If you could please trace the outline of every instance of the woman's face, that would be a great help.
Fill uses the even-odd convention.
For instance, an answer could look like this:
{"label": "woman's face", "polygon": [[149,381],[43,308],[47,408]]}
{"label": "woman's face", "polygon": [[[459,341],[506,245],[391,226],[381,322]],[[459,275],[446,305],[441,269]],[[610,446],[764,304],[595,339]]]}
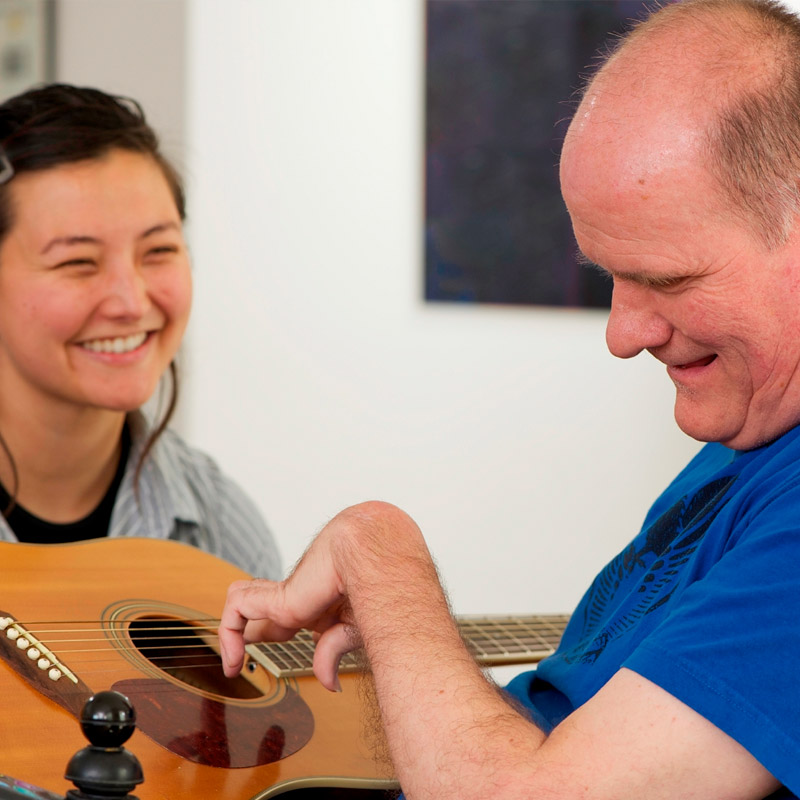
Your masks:
{"label": "woman's face", "polygon": [[188,320],[191,301],[191,273],[180,217],[168,184],[158,164],[147,155],[117,149],[102,157],[15,176],[7,186],[11,202],[12,226],[0,245],[0,381],[3,408],[12,402],[32,410],[44,402],[52,409],[60,406],[128,411],[138,408],[153,394],[159,379],[177,352]]}

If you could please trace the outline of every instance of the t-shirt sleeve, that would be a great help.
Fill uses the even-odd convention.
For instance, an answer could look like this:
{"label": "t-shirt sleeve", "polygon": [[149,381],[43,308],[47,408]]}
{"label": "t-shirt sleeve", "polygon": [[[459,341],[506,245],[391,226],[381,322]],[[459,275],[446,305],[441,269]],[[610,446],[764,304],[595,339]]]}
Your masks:
{"label": "t-shirt sleeve", "polygon": [[794,793],[800,795],[800,700],[797,665],[800,637],[800,489],[786,492],[753,513],[745,514],[726,545],[726,551],[703,578],[689,587],[661,623],[622,664],[671,693],[736,740]]}

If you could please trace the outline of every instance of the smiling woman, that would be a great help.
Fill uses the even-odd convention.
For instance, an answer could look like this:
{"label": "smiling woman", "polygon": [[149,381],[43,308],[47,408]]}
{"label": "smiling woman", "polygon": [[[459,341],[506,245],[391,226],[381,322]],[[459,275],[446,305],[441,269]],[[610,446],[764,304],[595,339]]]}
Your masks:
{"label": "smiling woman", "polygon": [[[52,544],[108,536],[143,536],[183,540],[231,561],[252,574],[277,578],[281,566],[272,538],[250,499],[205,455],[191,448],[166,427],[178,396],[175,360],[190,314],[191,270],[182,228],[186,205],[180,177],[159,152],[158,141],[137,103],[95,90],[56,84],[29,91],[0,105],[0,504],[0,539]],[[163,418],[152,422],[141,410],[168,372],[171,378],[171,394]]]}

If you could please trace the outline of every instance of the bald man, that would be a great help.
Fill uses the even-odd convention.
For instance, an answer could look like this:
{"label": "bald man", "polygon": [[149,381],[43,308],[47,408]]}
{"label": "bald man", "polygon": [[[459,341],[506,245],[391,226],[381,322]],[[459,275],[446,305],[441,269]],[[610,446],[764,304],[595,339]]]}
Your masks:
{"label": "bald man", "polygon": [[573,615],[557,653],[501,691],[486,681],[460,639],[420,531],[404,511],[383,503],[368,503],[345,510],[326,526],[287,582],[234,583],[219,628],[228,675],[239,671],[245,641],[288,638],[303,626],[319,632],[314,672],[326,687],[336,689],[338,659],[347,650],[362,644],[370,664],[393,764],[408,799],[611,798],[756,800],[768,796],[794,799],[800,791],[800,634],[800,225],[800,21],[777,4],[755,0],[688,0],[657,12],[632,32],[590,82],[565,139],[561,163],[562,190],[584,258],[614,278],[614,291],[606,338],[611,352],[625,359],[646,350],[663,363],[676,388],[675,418],[684,432],[708,443],[656,501],[637,536],[598,576]]}

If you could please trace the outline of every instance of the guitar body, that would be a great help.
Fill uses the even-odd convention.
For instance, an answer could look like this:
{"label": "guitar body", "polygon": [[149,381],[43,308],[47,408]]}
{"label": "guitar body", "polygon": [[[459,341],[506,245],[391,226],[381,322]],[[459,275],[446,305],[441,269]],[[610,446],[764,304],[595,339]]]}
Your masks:
{"label": "guitar body", "polygon": [[145,781],[134,793],[142,800],[220,799],[229,800],[264,800],[303,788],[338,787],[377,789],[395,787],[389,767],[374,757],[363,727],[357,675],[341,675],[342,693],[329,693],[312,677],[275,678],[256,661],[248,662],[241,678],[229,681],[221,675],[215,633],[228,584],[247,576],[234,566],[184,544],[146,539],[114,539],[62,545],[0,544],[0,773],[63,794],[73,786],[62,778],[70,757],[87,744],[76,720],[85,699],[93,692],[114,688],[129,696],[137,713],[137,730],[126,745],[142,763]]}

